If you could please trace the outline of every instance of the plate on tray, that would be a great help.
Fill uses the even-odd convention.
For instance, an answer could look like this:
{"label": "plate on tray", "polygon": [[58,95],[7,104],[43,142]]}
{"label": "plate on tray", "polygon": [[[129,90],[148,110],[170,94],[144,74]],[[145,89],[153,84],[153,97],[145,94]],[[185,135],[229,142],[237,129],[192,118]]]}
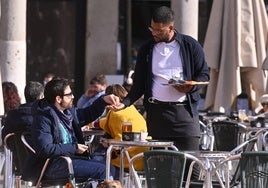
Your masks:
{"label": "plate on tray", "polygon": [[209,82],[197,81],[189,81],[181,80],[175,81],[174,79],[174,81],[170,83],[165,83],[161,85],[171,85],[169,86],[178,85],[205,85],[209,84]]}

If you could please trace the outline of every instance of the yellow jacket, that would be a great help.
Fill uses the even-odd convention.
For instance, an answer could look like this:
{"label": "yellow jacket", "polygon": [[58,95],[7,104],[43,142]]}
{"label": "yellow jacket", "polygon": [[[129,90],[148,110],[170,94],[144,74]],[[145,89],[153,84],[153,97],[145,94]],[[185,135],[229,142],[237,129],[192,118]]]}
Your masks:
{"label": "yellow jacket", "polygon": [[[120,111],[109,111],[106,116],[106,117],[100,119],[100,127],[112,137],[112,138],[117,139],[122,139],[122,122],[128,121],[132,123],[132,132],[147,132],[147,128],[145,119],[143,117],[137,110],[134,106],[135,105],[132,105]],[[148,150],[148,147],[129,147],[128,150],[130,157],[134,156],[138,153]],[[142,161],[137,160],[137,161],[134,165],[136,170],[142,170],[143,168]],[[120,165],[120,156],[119,156],[111,161],[111,163],[115,166],[119,167]],[[126,168],[128,168],[128,162],[126,157],[124,157],[125,161],[124,166]]]}

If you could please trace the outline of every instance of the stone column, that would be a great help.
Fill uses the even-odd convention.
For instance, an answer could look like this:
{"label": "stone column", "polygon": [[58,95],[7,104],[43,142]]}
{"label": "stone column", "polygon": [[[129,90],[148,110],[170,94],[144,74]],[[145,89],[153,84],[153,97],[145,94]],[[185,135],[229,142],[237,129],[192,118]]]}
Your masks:
{"label": "stone column", "polygon": [[[3,115],[4,115],[4,106],[3,99],[2,88],[2,84],[0,86],[0,116]],[[2,83],[1,75],[0,76],[0,83]],[[1,65],[0,67],[0,73],[1,71]],[[0,119],[1,121],[1,117]]]}
{"label": "stone column", "polygon": [[26,82],[26,0],[1,0],[1,8],[0,31],[0,53],[1,73],[2,81],[10,81],[14,83],[18,88],[19,93],[23,103],[24,101],[24,95],[23,93]]}
{"label": "stone column", "polygon": [[[3,101],[2,88],[2,84],[0,86],[0,115],[3,115],[4,113],[4,106]],[[1,62],[0,65],[0,83],[2,83],[1,75]],[[1,17],[1,0],[0,2],[0,19]]]}
{"label": "stone column", "polygon": [[104,74],[116,74],[117,64],[117,49],[118,27],[118,17],[119,13],[118,6],[118,0],[87,0],[87,13],[86,34],[86,38],[85,77],[85,85],[88,85],[90,79],[99,73]]}
{"label": "stone column", "polygon": [[199,1],[197,0],[171,0],[171,7],[174,11],[175,15],[175,26],[177,30],[181,33],[189,35],[196,39],[198,39],[198,6]]}

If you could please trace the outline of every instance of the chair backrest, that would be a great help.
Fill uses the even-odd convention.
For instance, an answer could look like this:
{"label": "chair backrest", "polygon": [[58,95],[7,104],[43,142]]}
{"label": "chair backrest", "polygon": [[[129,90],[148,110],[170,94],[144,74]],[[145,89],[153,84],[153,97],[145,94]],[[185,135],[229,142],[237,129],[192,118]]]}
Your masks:
{"label": "chair backrest", "polygon": [[[56,186],[54,185],[60,186],[67,185],[67,184],[71,187],[75,187],[75,184],[76,180],[74,176],[74,172],[71,158],[66,156],[59,156],[62,158],[66,161],[68,167],[69,177],[57,179],[48,179],[44,177],[45,172],[49,164],[50,160],[48,157],[43,165],[43,166],[40,174],[37,174],[37,175],[38,180],[35,182],[32,183],[35,184],[36,187],[40,187],[41,183],[43,187],[52,186]],[[21,142],[26,149],[28,153],[30,153],[34,155],[36,155],[36,151],[32,148],[31,143],[31,134],[28,132],[23,132],[20,138]],[[86,182],[88,178],[78,178],[78,182]]]}
{"label": "chair backrest", "polygon": [[238,123],[236,123],[228,121],[216,121],[218,122],[213,122],[212,125],[215,142],[215,150],[218,151],[230,151],[235,148],[238,144],[239,136],[239,131],[240,127],[239,127]]}
{"label": "chair backrest", "polygon": [[263,151],[259,151],[257,152],[245,152],[241,154],[241,187],[244,188],[267,188],[268,186],[268,152]]}
{"label": "chair backrest", "polygon": [[174,188],[180,188],[182,185],[185,168],[186,160],[185,154],[181,152],[177,151],[167,150],[150,150],[144,152],[144,164],[146,179],[148,187],[149,188],[161,188],[165,187]]}
{"label": "chair backrest", "polygon": [[[231,151],[232,155],[234,155],[238,153],[249,152],[254,151],[254,147],[258,139],[259,138],[255,136],[255,137],[250,138],[239,145]],[[231,180],[230,185],[231,187],[235,186],[239,184],[241,180],[241,161],[239,160],[238,164],[237,164],[235,172]]]}
{"label": "chair backrest", "polygon": [[264,151],[268,151],[268,131],[266,132],[262,135],[262,141],[263,149]]}
{"label": "chair backrest", "polygon": [[25,159],[27,158],[28,153],[26,149],[20,139],[22,133],[21,132],[18,132],[14,133],[9,133],[9,134],[5,136],[4,143],[5,141],[5,146],[12,151],[13,155],[13,164],[15,167],[15,172],[17,175],[21,175],[22,173],[23,168],[25,163]]}

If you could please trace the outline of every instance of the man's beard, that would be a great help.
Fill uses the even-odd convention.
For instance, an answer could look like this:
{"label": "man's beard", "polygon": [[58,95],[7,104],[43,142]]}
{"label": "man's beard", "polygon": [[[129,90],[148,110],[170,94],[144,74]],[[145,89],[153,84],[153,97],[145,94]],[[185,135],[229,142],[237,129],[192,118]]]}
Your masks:
{"label": "man's beard", "polygon": [[73,104],[73,101],[68,102],[70,103],[63,102],[60,104],[64,109],[68,109],[72,108]]}
{"label": "man's beard", "polygon": [[167,35],[164,36],[160,38],[158,37],[154,37],[155,42],[159,43],[162,42],[168,43],[169,41],[169,36]]}

